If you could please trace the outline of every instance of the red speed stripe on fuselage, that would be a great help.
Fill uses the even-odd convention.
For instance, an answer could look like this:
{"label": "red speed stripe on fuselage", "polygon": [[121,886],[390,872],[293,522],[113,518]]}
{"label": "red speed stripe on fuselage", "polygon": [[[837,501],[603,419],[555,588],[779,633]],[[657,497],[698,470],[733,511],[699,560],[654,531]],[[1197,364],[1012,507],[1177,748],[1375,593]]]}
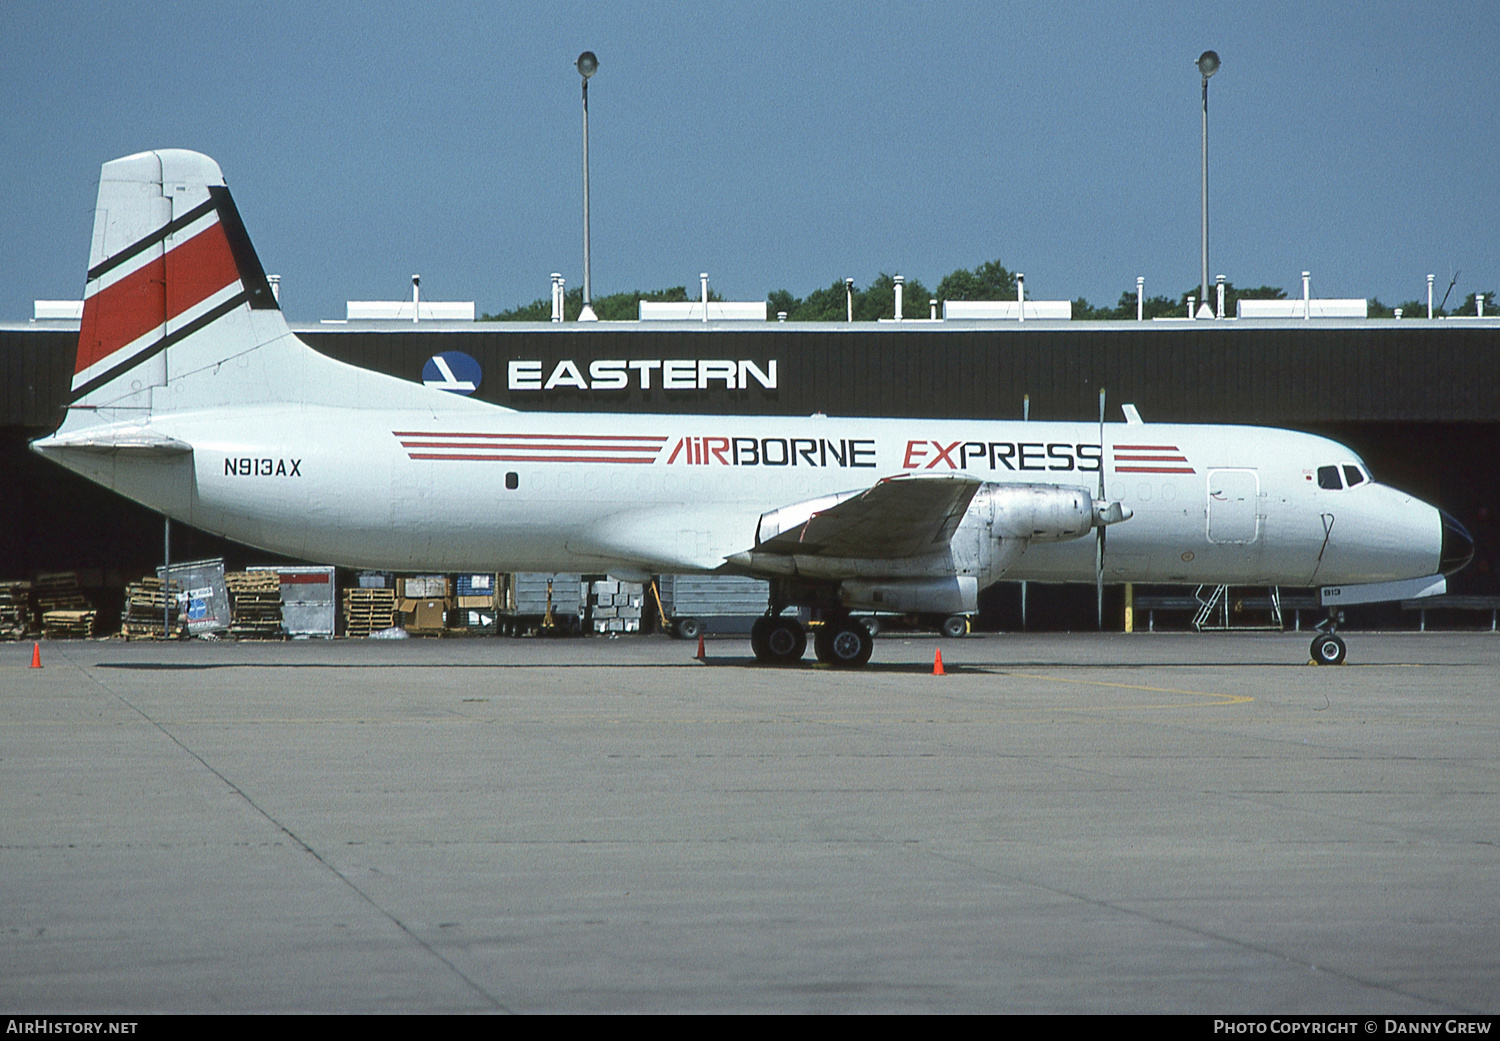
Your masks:
{"label": "red speed stripe on fuselage", "polygon": [[86,300],[74,373],[80,373],[193,307],[238,280],[238,272],[222,226],[217,221],[197,235]]}
{"label": "red speed stripe on fuselage", "polygon": [[1180,453],[1179,447],[1174,445],[1134,445],[1118,444],[1112,447],[1116,471],[1120,473],[1164,474],[1195,474],[1195,469],[1189,465],[1186,456]]}
{"label": "red speed stripe on fuselage", "polygon": [[[650,464],[654,462],[668,439],[661,436],[630,435],[407,431],[394,431],[395,435],[413,460],[537,462]],[[441,449],[446,451],[412,451],[415,449]]]}

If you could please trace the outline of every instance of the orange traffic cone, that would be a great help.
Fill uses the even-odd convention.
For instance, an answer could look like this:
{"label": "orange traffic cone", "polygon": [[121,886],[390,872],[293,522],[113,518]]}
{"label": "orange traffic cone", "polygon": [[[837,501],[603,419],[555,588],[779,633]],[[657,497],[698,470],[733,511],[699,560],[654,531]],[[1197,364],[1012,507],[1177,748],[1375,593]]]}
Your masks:
{"label": "orange traffic cone", "polygon": [[42,668],[40,657],[39,644],[40,643],[34,642],[33,655],[30,667],[36,669]]}
{"label": "orange traffic cone", "polygon": [[703,635],[700,633],[698,640],[696,659],[702,661],[706,660],[706,655],[704,639]]}
{"label": "orange traffic cone", "polygon": [[942,676],[946,675],[943,664],[941,649],[937,648],[935,658],[932,675],[937,676]]}

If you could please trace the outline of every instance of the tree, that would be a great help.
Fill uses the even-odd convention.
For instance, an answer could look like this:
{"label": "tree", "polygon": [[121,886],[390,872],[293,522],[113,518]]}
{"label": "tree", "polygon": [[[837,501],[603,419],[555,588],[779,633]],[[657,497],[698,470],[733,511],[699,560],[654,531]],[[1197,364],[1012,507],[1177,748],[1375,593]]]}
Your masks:
{"label": "tree", "polygon": [[550,320],[552,303],[549,298],[539,298],[529,304],[520,305],[512,309],[493,314],[489,313],[482,313],[479,321],[529,321],[544,322]]}
{"label": "tree", "polygon": [[[1409,300],[1391,307],[1384,304],[1376,297],[1369,302],[1368,318],[1395,318],[1394,311],[1401,310],[1403,319],[1427,318],[1427,304],[1425,300]],[[1433,317],[1445,317],[1450,313],[1434,304]],[[1473,301],[1472,297],[1467,303],[1472,313]]]}
{"label": "tree", "polygon": [[940,281],[936,295],[940,301],[953,300],[999,301],[1016,299],[1017,291],[1015,275],[1003,266],[998,259],[980,265],[971,271],[962,269],[951,272]]}
{"label": "tree", "polygon": [[[605,321],[632,321],[638,318],[640,301],[687,302],[689,298],[684,285],[661,290],[623,292],[592,298],[591,303],[598,318]],[[481,321],[526,321],[545,322],[551,319],[551,299],[540,298],[529,304],[495,314],[483,314]],[[582,308],[582,288],[576,287],[565,292],[564,305],[564,321],[575,321]],[[710,290],[709,300],[723,299],[716,291]]]}
{"label": "tree", "polygon": [[[1413,299],[1404,302],[1398,306],[1403,313],[1403,318],[1427,318],[1427,302]],[[1441,306],[1433,306],[1432,317],[1446,317],[1446,312]]]}
{"label": "tree", "polygon": [[[783,288],[768,294],[768,318],[774,320],[776,311],[787,311],[789,321],[847,321],[850,303],[845,282],[840,280],[799,300]],[[882,271],[867,288],[852,290],[854,321],[870,321],[894,317],[894,277]],[[932,295],[918,279],[905,280],[903,292],[903,318],[926,318]]]}
{"label": "tree", "polygon": [[[1081,297],[1073,302],[1073,320],[1102,320],[1131,321],[1137,318],[1137,296],[1134,291],[1125,290],[1114,308],[1090,306],[1086,299]],[[1147,321],[1157,317],[1180,316],[1183,306],[1168,297],[1157,295],[1144,299],[1143,316]]]}
{"label": "tree", "polygon": [[[1242,299],[1251,300],[1282,300],[1287,298],[1286,292],[1281,288],[1264,285],[1242,289],[1235,287],[1233,283],[1226,280],[1225,285],[1225,317],[1234,317],[1237,313],[1237,302]],[[1179,297],[1177,313],[1186,315],[1187,298],[1191,295],[1196,298],[1201,291],[1201,284],[1185,292]],[[1217,310],[1217,290],[1215,284],[1210,284],[1208,301],[1210,308]]]}
{"label": "tree", "polygon": [[[1460,315],[1478,315],[1477,306],[1479,293],[1470,292],[1463,303],[1454,313]],[[1483,294],[1485,311],[1490,316],[1500,316],[1500,310],[1497,310],[1496,297],[1492,290]]]}
{"label": "tree", "polygon": [[[1387,306],[1377,297],[1370,299],[1368,306],[1367,317],[1374,319],[1391,319],[1395,317],[1395,310],[1401,310],[1403,319],[1421,318],[1425,320],[1427,314],[1425,301],[1410,300],[1393,306]],[[1444,316],[1446,312],[1439,308],[1434,307],[1434,317]]]}
{"label": "tree", "polygon": [[1081,296],[1072,301],[1072,316],[1074,320],[1084,320],[1088,321],[1101,320],[1108,320],[1114,317],[1113,309],[1092,306],[1085,297]]}
{"label": "tree", "polygon": [[[957,269],[942,278],[934,294],[917,278],[905,281],[903,318],[926,318],[929,300],[1016,300],[1016,277],[996,259],[969,270]],[[829,286],[811,291],[804,299],[783,288],[767,294],[768,320],[776,320],[777,312],[786,312],[789,321],[846,321],[848,314],[848,297],[844,280],[836,280]],[[595,298],[593,304],[599,319],[614,321],[635,320],[641,301],[686,301],[692,299],[683,285],[660,290],[617,293]],[[867,287],[852,289],[854,320],[861,321],[885,320],[894,316],[894,277],[882,271]],[[1135,320],[1137,312],[1136,291],[1127,288],[1114,307],[1094,306],[1081,295],[1071,303],[1074,320]],[[1185,317],[1188,296],[1196,298],[1202,287],[1194,286],[1175,299],[1159,295],[1144,300],[1143,318]],[[1235,316],[1239,300],[1249,299],[1287,300],[1286,290],[1268,285],[1240,288],[1225,281],[1225,316]],[[549,321],[552,301],[541,298],[498,314],[483,314],[484,321]],[[1478,293],[1471,293],[1452,312],[1435,306],[1434,317],[1476,314]],[[565,294],[565,320],[575,321],[583,299],[577,286]],[[1426,318],[1426,301],[1410,300],[1399,305],[1405,318]],[[1370,318],[1392,318],[1394,309],[1372,297],[1369,306]],[[1500,318],[1500,303],[1492,291],[1484,294],[1487,314]],[[1216,308],[1216,288],[1210,288],[1209,307]],[[718,293],[710,291],[710,300],[723,299]]]}
{"label": "tree", "polygon": [[789,291],[782,289],[773,291],[767,296],[768,312],[768,319],[777,321],[779,312],[785,312],[789,320],[799,320],[794,318],[797,309],[801,302],[798,298],[793,297]]}
{"label": "tree", "polygon": [[[875,321],[881,318],[893,318],[895,313],[894,306],[894,277],[882,271],[863,293],[857,293],[854,302],[854,317],[856,321]],[[906,279],[903,291],[903,316],[908,318],[927,317],[928,304],[931,294],[918,279]]]}

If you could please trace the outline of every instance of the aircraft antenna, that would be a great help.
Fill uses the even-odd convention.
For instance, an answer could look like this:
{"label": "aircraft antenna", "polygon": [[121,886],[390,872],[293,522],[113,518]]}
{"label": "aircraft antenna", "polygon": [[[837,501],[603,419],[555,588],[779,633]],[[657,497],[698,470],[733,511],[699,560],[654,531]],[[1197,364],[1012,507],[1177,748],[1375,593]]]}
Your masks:
{"label": "aircraft antenna", "polygon": [[1462,271],[1455,271],[1447,289],[1438,308],[1439,312],[1443,310],[1459,275]]}

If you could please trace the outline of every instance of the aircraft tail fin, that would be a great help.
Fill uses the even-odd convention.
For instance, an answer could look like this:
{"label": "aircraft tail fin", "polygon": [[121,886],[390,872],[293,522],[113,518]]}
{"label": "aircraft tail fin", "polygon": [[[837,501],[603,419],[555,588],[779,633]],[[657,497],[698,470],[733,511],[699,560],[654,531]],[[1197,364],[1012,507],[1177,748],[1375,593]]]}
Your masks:
{"label": "aircraft tail fin", "polygon": [[[356,408],[478,410],[498,408],[324,357],[303,343],[289,328],[216,162],[203,154],[167,148],[115,159],[102,167],[81,327],[66,419],[50,443],[121,445],[154,442],[138,430],[157,416],[270,404]],[[128,428],[122,437],[80,433],[103,425]]]}
{"label": "aircraft tail fin", "polygon": [[119,411],[118,419],[180,405],[162,394],[170,380],[215,364],[289,334],[274,295],[217,164],[205,155],[185,150],[165,149],[136,154],[103,164],[101,174],[81,327],[70,396],[70,420],[80,412]]}

